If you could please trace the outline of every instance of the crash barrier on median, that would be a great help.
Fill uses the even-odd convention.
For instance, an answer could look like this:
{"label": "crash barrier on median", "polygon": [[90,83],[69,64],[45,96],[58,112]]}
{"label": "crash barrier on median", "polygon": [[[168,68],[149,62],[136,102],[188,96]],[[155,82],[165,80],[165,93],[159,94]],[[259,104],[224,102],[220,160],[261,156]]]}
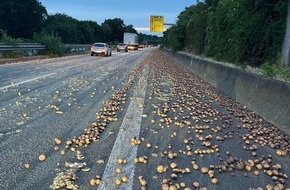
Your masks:
{"label": "crash barrier on median", "polygon": [[238,68],[231,67],[211,61],[196,57],[191,55],[179,53],[173,53],[167,50],[164,51],[173,57],[177,61],[192,72],[204,80],[225,93],[239,102],[245,105],[250,109],[262,117],[267,121],[273,124],[286,134],[290,136],[290,83],[275,80],[261,76],[256,74],[250,73]]}

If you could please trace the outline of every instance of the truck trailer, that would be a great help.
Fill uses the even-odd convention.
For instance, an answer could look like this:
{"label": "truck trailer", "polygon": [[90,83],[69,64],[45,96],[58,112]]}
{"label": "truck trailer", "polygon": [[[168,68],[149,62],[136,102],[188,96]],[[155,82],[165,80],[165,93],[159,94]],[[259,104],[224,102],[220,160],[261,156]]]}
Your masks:
{"label": "truck trailer", "polygon": [[131,50],[138,50],[138,35],[134,33],[124,33],[123,43],[127,44],[128,45],[128,49]]}

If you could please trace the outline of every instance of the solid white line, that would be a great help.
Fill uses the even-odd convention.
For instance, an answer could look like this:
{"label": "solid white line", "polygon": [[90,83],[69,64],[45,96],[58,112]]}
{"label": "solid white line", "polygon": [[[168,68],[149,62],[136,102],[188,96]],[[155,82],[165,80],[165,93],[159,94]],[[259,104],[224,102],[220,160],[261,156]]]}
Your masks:
{"label": "solid white line", "polygon": [[13,84],[2,87],[0,87],[0,90],[4,90],[9,88],[12,87],[20,85],[26,83],[34,81],[40,79],[45,78],[49,76],[55,75],[57,73],[53,73],[49,74],[38,77],[24,81],[23,81]]}
{"label": "solid white line", "polygon": [[[136,87],[135,92],[125,115],[111,153],[104,172],[102,178],[101,183],[98,190],[108,190],[121,189],[128,190],[132,189],[134,177],[135,169],[135,165],[134,160],[137,155],[137,151],[138,147],[131,145],[131,138],[134,137],[139,138],[143,109],[142,105],[144,104],[147,82],[148,68],[146,68],[142,71],[142,75]],[[128,183],[123,183],[118,187],[116,187],[115,182],[116,179],[120,179],[125,175],[128,179]],[[127,160],[127,164],[118,164],[117,161],[119,158]],[[119,167],[121,169],[121,173],[117,174],[115,170]]]}

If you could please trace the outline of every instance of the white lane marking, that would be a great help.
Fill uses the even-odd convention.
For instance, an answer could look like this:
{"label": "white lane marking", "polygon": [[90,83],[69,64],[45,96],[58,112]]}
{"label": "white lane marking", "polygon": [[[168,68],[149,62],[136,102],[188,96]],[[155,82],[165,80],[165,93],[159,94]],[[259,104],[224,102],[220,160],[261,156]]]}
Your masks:
{"label": "white lane marking", "polygon": [[116,55],[121,56],[127,56],[128,54],[128,52],[122,52],[124,53],[119,53]]}
{"label": "white lane marking", "polygon": [[40,79],[48,77],[56,74],[57,73],[53,73],[49,74],[38,77],[23,81],[13,84],[2,87],[0,87],[0,90],[4,90],[9,88],[12,87],[20,85],[26,83],[34,81]]}
{"label": "white lane marking", "polygon": [[[139,135],[141,124],[143,109],[140,105],[144,104],[147,82],[148,68],[144,68],[144,69],[135,90],[136,90],[130,103],[127,111],[125,115],[115,142],[110,156],[104,172],[102,178],[101,183],[98,190],[106,190],[121,189],[128,190],[132,189],[134,177],[135,169],[135,165],[134,160],[137,155],[137,151],[138,147],[131,145],[131,138],[135,137],[139,140]],[[123,183],[117,188],[115,184],[116,179],[120,179],[125,175],[128,179],[128,183]],[[118,165],[117,161],[119,158],[127,160],[127,164]],[[118,166],[122,172],[118,174],[115,171]]]}

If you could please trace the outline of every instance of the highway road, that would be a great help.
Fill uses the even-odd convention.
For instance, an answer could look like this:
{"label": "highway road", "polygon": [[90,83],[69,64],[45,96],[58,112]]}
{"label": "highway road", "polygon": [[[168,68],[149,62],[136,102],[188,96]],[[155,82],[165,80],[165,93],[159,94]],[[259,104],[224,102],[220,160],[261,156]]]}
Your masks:
{"label": "highway road", "polygon": [[111,57],[92,57],[88,55],[77,55],[58,58],[37,60],[0,66],[0,189],[38,190],[43,189],[91,189],[108,190],[123,189],[127,190],[146,189],[152,190],[159,189],[223,189],[232,190],[263,189],[290,189],[290,145],[288,136],[244,106],[232,99],[194,75],[177,63],[165,53],[154,48],[125,53],[114,52]]}

